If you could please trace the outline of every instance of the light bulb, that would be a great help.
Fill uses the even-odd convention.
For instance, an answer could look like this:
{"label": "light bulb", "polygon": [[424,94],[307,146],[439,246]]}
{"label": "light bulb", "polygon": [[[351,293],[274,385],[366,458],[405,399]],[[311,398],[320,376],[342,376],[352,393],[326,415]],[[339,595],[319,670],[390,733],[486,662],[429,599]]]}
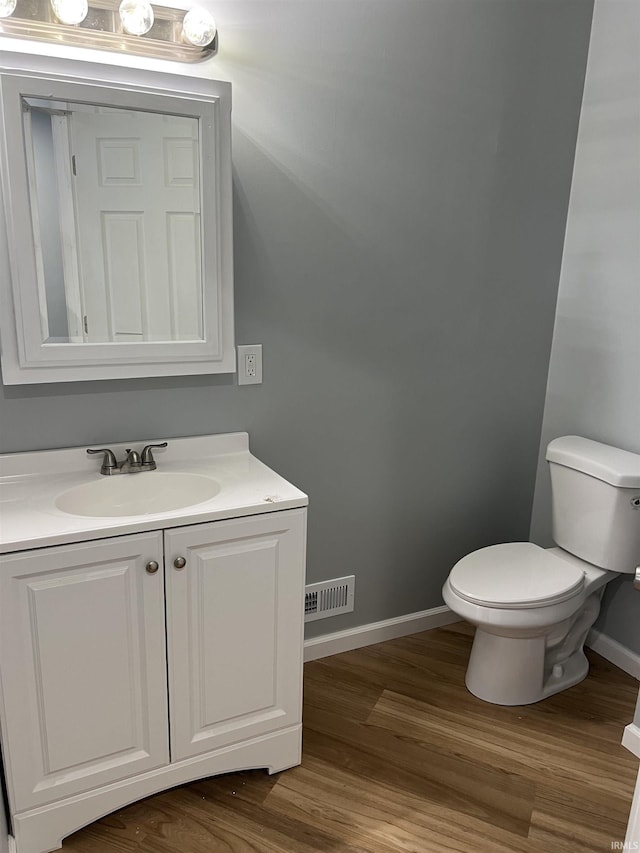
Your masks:
{"label": "light bulb", "polygon": [[214,20],[210,13],[201,7],[194,6],[186,14],[183,21],[183,34],[187,41],[196,46],[200,47],[204,47],[211,43],[214,39],[216,34],[216,25]]}
{"label": "light bulb", "polygon": [[15,10],[17,4],[17,0],[0,0],[0,18],[10,17]]}
{"label": "light bulb", "polygon": [[154,22],[154,14],[151,4],[146,0],[122,0],[119,9],[120,17],[125,31],[133,35],[143,35],[150,30]]}
{"label": "light bulb", "polygon": [[88,4],[87,0],[51,0],[51,5],[56,16],[63,24],[76,25],[82,22],[88,14]]}

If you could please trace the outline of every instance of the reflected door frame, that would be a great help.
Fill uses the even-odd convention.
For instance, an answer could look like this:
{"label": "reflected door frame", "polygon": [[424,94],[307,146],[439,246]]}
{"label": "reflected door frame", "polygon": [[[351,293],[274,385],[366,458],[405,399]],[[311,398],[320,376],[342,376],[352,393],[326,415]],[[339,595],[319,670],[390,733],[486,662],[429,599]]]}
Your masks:
{"label": "reflected door frame", "polygon": [[53,147],[58,179],[58,194],[64,286],[67,308],[67,320],[70,343],[87,342],[88,338],[85,322],[84,302],[78,266],[77,239],[75,224],[75,210],[73,194],[73,168],[71,150],[69,121],[67,115],[52,116]]}

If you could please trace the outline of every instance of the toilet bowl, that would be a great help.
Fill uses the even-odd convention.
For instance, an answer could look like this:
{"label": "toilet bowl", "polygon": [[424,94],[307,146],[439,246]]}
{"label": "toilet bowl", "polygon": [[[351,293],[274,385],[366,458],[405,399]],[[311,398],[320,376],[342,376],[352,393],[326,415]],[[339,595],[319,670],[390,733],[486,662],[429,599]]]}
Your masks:
{"label": "toilet bowl", "polygon": [[640,490],[640,456],[575,436],[559,438],[550,444],[546,455],[551,465],[554,514],[554,537],[560,546],[546,550],[530,542],[505,543],[482,548],[462,558],[453,568],[443,587],[443,599],[451,610],[477,627],[465,680],[469,692],[488,702],[505,705],[523,705],[538,702],[581,681],[588,674],[588,663],[583,651],[585,639],[599,612],[601,598],[607,582],[622,572],[633,572],[640,559],[640,512],[636,509]]}
{"label": "toilet bowl", "polygon": [[505,705],[521,705],[534,703],[581,681],[588,673],[588,663],[582,649],[585,638],[599,611],[601,593],[606,583],[617,574],[596,568],[557,548],[546,550],[531,543],[521,542],[486,547],[466,556],[454,566],[442,590],[445,603],[456,613],[477,628],[465,681],[471,693],[488,702]]}

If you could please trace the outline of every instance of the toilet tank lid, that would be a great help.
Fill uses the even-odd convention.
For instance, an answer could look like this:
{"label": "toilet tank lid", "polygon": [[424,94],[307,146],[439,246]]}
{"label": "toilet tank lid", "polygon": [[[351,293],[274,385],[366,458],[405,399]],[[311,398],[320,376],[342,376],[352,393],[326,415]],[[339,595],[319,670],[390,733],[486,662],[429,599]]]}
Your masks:
{"label": "toilet tank lid", "polygon": [[582,472],[617,487],[630,488],[640,488],[640,455],[595,441],[577,436],[564,436],[552,440],[548,446],[546,456],[547,460]]}

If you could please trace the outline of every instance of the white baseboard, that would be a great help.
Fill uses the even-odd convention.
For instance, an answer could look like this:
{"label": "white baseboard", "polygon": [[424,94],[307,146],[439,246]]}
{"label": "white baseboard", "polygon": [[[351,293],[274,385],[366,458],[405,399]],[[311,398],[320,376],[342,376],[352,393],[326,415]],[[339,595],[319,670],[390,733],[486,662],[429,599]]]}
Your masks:
{"label": "white baseboard", "polygon": [[[304,642],[304,661],[310,661],[381,642],[461,621],[446,605],[410,614],[308,639]],[[594,651],[632,676],[640,680],[640,655],[634,652],[596,629],[591,629],[587,638],[586,645]]]}
{"label": "white baseboard", "polygon": [[634,652],[611,638],[607,635],[595,629],[591,629],[587,637],[586,644],[588,647],[633,677],[640,680],[640,655]]}
{"label": "white baseboard", "polygon": [[461,621],[462,620],[445,605],[427,610],[320,636],[306,640],[304,644],[304,662],[310,661],[381,642]]}

